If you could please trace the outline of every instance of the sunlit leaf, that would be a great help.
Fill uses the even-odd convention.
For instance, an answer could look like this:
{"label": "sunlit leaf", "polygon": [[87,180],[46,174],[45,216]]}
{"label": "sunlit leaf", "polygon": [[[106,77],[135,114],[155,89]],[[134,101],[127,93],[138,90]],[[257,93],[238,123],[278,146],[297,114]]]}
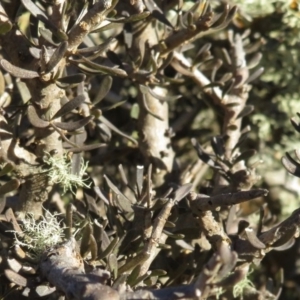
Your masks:
{"label": "sunlit leaf", "polygon": [[85,100],[85,96],[83,95],[79,95],[73,99],[69,101],[60,108],[55,114],[52,118],[52,120],[59,118],[66,114],[70,112],[74,109],[80,106]]}
{"label": "sunlit leaf", "polygon": [[63,122],[54,122],[54,125],[61,129],[68,131],[73,131],[78,129],[84,126],[90,122],[94,117],[92,116],[87,116],[77,121]]}
{"label": "sunlit leaf", "polygon": [[44,120],[40,118],[38,114],[34,105],[29,105],[27,109],[28,117],[29,120],[32,125],[38,128],[45,128],[49,126],[50,122]]}
{"label": "sunlit leaf", "polygon": [[111,76],[105,76],[102,81],[99,87],[98,92],[95,98],[92,103],[95,105],[99,103],[99,102],[103,100],[110,90],[112,85],[113,80]]}
{"label": "sunlit leaf", "polygon": [[5,59],[1,59],[0,61],[0,65],[1,65],[3,69],[12,75],[19,78],[26,79],[32,79],[40,76],[39,75],[36,71],[34,71],[28,70],[20,68],[12,64],[6,60]]}
{"label": "sunlit leaf", "polygon": [[64,41],[58,46],[47,64],[45,72],[47,73],[53,70],[58,64],[64,56],[67,50],[68,46],[68,42],[66,41]]}

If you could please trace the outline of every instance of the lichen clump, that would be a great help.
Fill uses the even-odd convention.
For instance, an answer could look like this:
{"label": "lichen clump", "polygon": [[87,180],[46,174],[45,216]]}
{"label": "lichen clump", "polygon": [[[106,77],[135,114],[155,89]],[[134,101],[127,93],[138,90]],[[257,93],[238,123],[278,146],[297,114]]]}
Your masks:
{"label": "lichen clump", "polygon": [[51,214],[48,210],[44,216],[40,220],[36,220],[32,214],[27,214],[23,221],[20,225],[24,234],[17,233],[16,231],[13,231],[15,235],[15,245],[27,248],[28,250],[33,256],[38,257],[47,249],[61,242],[63,238],[64,234],[64,229],[61,225],[57,218],[58,213]]}
{"label": "lichen clump", "polygon": [[77,174],[72,172],[72,167],[71,162],[68,158],[66,154],[61,157],[57,156],[53,156],[47,153],[46,157],[44,157],[44,162],[50,167],[44,172],[47,172],[51,182],[54,184],[59,184],[62,186],[64,195],[67,191],[71,191],[74,194],[77,187],[84,187],[89,188],[91,185],[86,183],[87,179],[82,178],[86,175],[86,171],[88,166],[88,162],[84,162],[83,158],[81,158],[80,170]]}

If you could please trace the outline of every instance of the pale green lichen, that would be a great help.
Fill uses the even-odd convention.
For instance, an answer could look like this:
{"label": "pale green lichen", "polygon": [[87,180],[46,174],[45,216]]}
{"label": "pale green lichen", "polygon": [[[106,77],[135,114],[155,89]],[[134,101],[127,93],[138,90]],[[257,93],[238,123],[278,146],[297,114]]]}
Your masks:
{"label": "pale green lichen", "polygon": [[234,284],[233,291],[233,296],[234,298],[238,298],[243,299],[244,291],[245,290],[251,288],[255,288],[254,284],[252,282],[248,277],[252,272],[253,271],[250,271],[247,276],[235,285]]}
{"label": "pale green lichen", "polygon": [[88,166],[88,162],[84,162],[83,158],[81,158],[81,163],[79,172],[75,175],[72,171],[72,166],[66,154],[60,157],[58,156],[51,156],[48,152],[46,156],[43,161],[50,167],[44,172],[47,172],[51,182],[54,184],[58,184],[62,186],[64,194],[65,193],[70,190],[74,195],[75,193],[74,189],[78,187],[84,187],[89,188],[91,183],[87,184],[87,179],[82,178],[86,175],[86,171]]}
{"label": "pale green lichen", "polygon": [[29,253],[38,258],[46,249],[55,245],[61,242],[63,238],[64,234],[64,229],[61,225],[57,218],[58,214],[52,214],[47,210],[41,220],[36,220],[32,214],[27,214],[20,225],[23,232],[24,233],[20,235],[17,231],[12,231],[15,235],[15,240],[14,244],[28,249]]}

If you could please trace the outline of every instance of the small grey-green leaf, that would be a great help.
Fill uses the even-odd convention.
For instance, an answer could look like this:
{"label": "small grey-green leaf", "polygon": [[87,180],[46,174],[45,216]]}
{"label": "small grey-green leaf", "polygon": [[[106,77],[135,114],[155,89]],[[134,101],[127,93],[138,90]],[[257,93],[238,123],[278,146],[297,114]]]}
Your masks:
{"label": "small grey-green leaf", "polygon": [[174,28],[173,26],[166,17],[165,14],[162,13],[156,9],[152,11],[151,15],[159,21],[166,25],[167,26],[173,29]]}
{"label": "small grey-green leaf", "polygon": [[163,232],[165,234],[169,237],[175,239],[183,239],[185,238],[184,234],[180,234],[180,233],[175,234],[164,229]]}
{"label": "small grey-green leaf", "polygon": [[225,151],[224,140],[222,136],[214,136],[211,140],[211,145],[213,149],[215,154],[220,157],[223,156]]}
{"label": "small grey-green leaf", "polygon": [[250,114],[254,110],[254,106],[252,105],[246,105],[238,115],[236,118],[239,119],[237,118],[242,118]]}
{"label": "small grey-green leaf", "polygon": [[124,170],[122,164],[119,164],[118,167],[121,177],[122,180],[125,185],[128,185],[128,181]]}
{"label": "small grey-green leaf", "polygon": [[100,123],[98,124],[97,125],[97,129],[99,130],[99,134],[102,140],[106,143],[107,143],[111,140],[112,134],[110,129],[105,124],[101,123]]}
{"label": "small grey-green leaf", "polygon": [[111,18],[107,18],[105,19],[113,23],[126,23],[139,21],[148,17],[151,13],[148,11],[146,11],[138,14],[134,14],[126,18],[127,17],[124,17],[116,19]]}
{"label": "small grey-green leaf", "polygon": [[20,68],[12,64],[6,60],[1,58],[0,63],[3,69],[12,75],[19,78],[26,79],[30,79],[39,77],[39,74],[35,71],[28,70]]}
{"label": "small grey-green leaf", "polygon": [[114,249],[119,241],[119,237],[115,237],[107,247],[100,255],[98,258],[99,260],[104,258],[108,256]]}
{"label": "small grey-green leaf", "polygon": [[109,24],[102,26],[101,27],[96,29],[91,32],[92,33],[97,33],[102,32],[108,30],[122,28],[123,26],[123,24],[117,23],[109,23]]}
{"label": "small grey-green leaf", "polygon": [[36,293],[39,297],[43,297],[51,294],[56,291],[56,287],[50,287],[50,286],[46,284],[44,285],[40,285],[35,288],[35,291]]}
{"label": "small grey-green leaf", "polygon": [[275,250],[278,251],[284,251],[289,249],[295,244],[295,240],[296,239],[292,238],[284,244],[280,246],[275,247],[271,247]]}
{"label": "small grey-green leaf", "polygon": [[8,208],[5,213],[5,216],[8,222],[10,222],[12,224],[13,228],[17,233],[20,236],[24,236],[24,234],[20,226],[17,221],[13,211],[11,208]]}
{"label": "small grey-green leaf", "polygon": [[35,105],[29,105],[27,109],[28,117],[28,118],[30,122],[34,127],[41,128],[45,128],[49,126],[50,122],[44,120],[39,117],[34,106]]}
{"label": "small grey-green leaf", "polygon": [[233,74],[230,72],[226,72],[228,73],[224,73],[221,78],[220,78],[218,82],[223,83],[223,84],[233,77]]}
{"label": "small grey-green leaf", "polygon": [[79,49],[76,50],[76,53],[81,54],[89,54],[97,52],[97,53],[100,52],[100,53],[104,51],[104,50],[108,48],[112,41],[116,40],[115,39],[114,37],[109,37],[105,42],[101,44],[96,46],[90,47]]}
{"label": "small grey-green leaf", "polygon": [[225,85],[221,82],[212,82],[208,84],[204,86],[203,85],[203,89],[205,89],[217,87],[222,87]]}
{"label": "small grey-green leaf", "polygon": [[86,76],[87,75],[79,73],[81,74],[77,74],[66,76],[58,79],[56,80],[62,83],[71,84],[78,84],[82,82],[86,79]]}
{"label": "small grey-green leaf", "polygon": [[111,123],[103,116],[101,116],[100,115],[99,120],[103,123],[109,128],[113,131],[122,136],[126,138],[132,142],[136,145],[139,143],[133,138],[127,135],[121,131]]}
{"label": "small grey-green leaf", "polygon": [[48,73],[54,69],[64,56],[67,50],[68,46],[68,42],[66,41],[65,41],[61,43],[60,44],[55,51],[51,57],[48,63],[47,64],[45,72]]}
{"label": "small grey-green leaf", "polygon": [[91,234],[90,237],[90,244],[91,256],[92,260],[96,260],[98,252],[98,248],[96,240],[93,234]]}
{"label": "small grey-green leaf", "polygon": [[78,67],[84,71],[87,70],[87,71],[95,74],[98,73],[102,73],[110,75],[117,76],[125,78],[127,77],[127,72],[119,68],[115,68],[109,67],[103,65],[97,64],[87,59],[82,56],[82,59],[86,62],[87,66],[83,64],[79,63],[78,66]]}
{"label": "small grey-green leaf", "polygon": [[235,82],[235,81],[233,78],[229,80],[225,85],[222,92],[222,99],[226,94],[230,93],[230,92],[234,86]]}
{"label": "small grey-green leaf", "polygon": [[84,126],[90,122],[94,117],[92,116],[87,116],[77,121],[69,122],[53,122],[54,125],[61,129],[68,131],[73,131],[78,129]]}
{"label": "small grey-green leaf", "polygon": [[215,17],[214,24],[213,22],[212,27],[216,29],[217,28],[223,26],[223,25],[227,18],[229,13],[229,5],[227,5],[229,4],[225,5],[225,8],[223,12]]}
{"label": "small grey-green leaf", "polygon": [[87,223],[84,228],[83,231],[81,243],[80,248],[80,253],[82,257],[84,257],[89,253],[91,249],[90,248],[90,237],[92,233],[92,227],[90,223]]}
{"label": "small grey-green leaf", "polygon": [[101,74],[102,76],[103,72],[101,72],[86,65],[81,63],[79,63],[78,66],[81,71],[86,73],[87,74]]}
{"label": "small grey-green leaf", "polygon": [[8,257],[7,256],[7,261],[6,259],[7,264],[11,270],[17,273],[22,269],[22,264],[14,258]]}
{"label": "small grey-green leaf", "polygon": [[80,106],[85,100],[85,96],[84,95],[80,95],[69,101],[60,108],[55,114],[52,118],[53,121],[55,119],[61,117],[66,114],[70,112],[74,109]]}
{"label": "small grey-green leaf", "polygon": [[25,7],[32,15],[52,29],[53,34],[61,41],[67,40],[68,38],[67,34],[60,29],[58,29],[55,25],[48,17],[35,3],[30,0],[21,0],[21,1]]}
{"label": "small grey-green leaf", "polygon": [[284,234],[272,244],[270,245],[273,247],[279,247],[286,244],[287,243],[292,239],[294,238],[298,230],[296,225],[294,223],[294,225],[285,230]]}
{"label": "small grey-green leaf", "polygon": [[117,258],[112,252],[108,257],[108,263],[110,270],[113,274],[113,275],[116,280],[118,273],[118,263]]}
{"label": "small grey-green leaf", "polygon": [[161,249],[168,250],[170,250],[172,246],[171,245],[159,243],[157,247]]}
{"label": "small grey-green leaf", "polygon": [[131,201],[118,189],[106,175],[104,175],[104,178],[106,182],[110,188],[116,195],[117,196],[116,199],[118,203],[118,206],[122,211],[127,212],[133,212],[132,205]]}
{"label": "small grey-green leaf", "polygon": [[149,93],[155,98],[159,100],[164,102],[165,101],[167,102],[174,101],[182,97],[182,95],[174,96],[162,96],[153,91],[151,88],[148,88]]}
{"label": "small grey-green leaf", "polygon": [[166,58],[164,58],[162,63],[160,65],[158,69],[161,70],[165,70],[173,60],[174,54],[174,52],[173,51],[169,52],[169,53]]}
{"label": "small grey-green leaf", "polygon": [[245,231],[248,240],[251,244],[253,246],[258,249],[265,249],[266,247],[266,245],[258,239],[258,238],[252,228],[246,228]]}
{"label": "small grey-green leaf", "polygon": [[193,184],[189,183],[185,184],[184,185],[179,187],[174,193],[174,199],[172,200],[176,201],[179,201],[183,199],[191,190],[193,186]]}
{"label": "small grey-green leaf", "polygon": [[259,63],[262,57],[262,53],[257,53],[248,61],[247,66],[248,69],[251,69],[257,66]]}
{"label": "small grey-green leaf", "polygon": [[139,194],[141,194],[142,188],[143,188],[144,172],[144,166],[141,165],[137,165],[136,168],[136,183]]}
{"label": "small grey-green leaf", "polygon": [[166,221],[165,226],[165,227],[170,228],[175,228],[176,226],[176,224],[170,221]]}
{"label": "small grey-green leaf", "polygon": [[151,275],[149,276],[163,276],[167,274],[167,271],[166,271],[162,269],[153,269],[155,270],[151,270]]}
{"label": "small grey-green leaf", "polygon": [[40,49],[36,47],[30,47],[29,50],[30,53],[34,58],[39,59],[40,59],[41,55],[41,49]]}
{"label": "small grey-green leaf", "polygon": [[27,10],[34,16],[46,24],[52,26],[50,27],[55,27],[52,22],[51,22],[46,14],[34,3],[30,0],[21,0],[22,3]]}
{"label": "small grey-green leaf", "polygon": [[221,167],[213,160],[209,154],[205,152],[195,138],[192,138],[191,141],[197,152],[199,158],[204,162],[210,166],[217,169],[221,169]]}
{"label": "small grey-green leaf", "polygon": [[3,212],[6,206],[6,198],[3,194],[1,197],[0,195],[0,214]]}
{"label": "small grey-green leaf", "polygon": [[234,147],[234,149],[238,148],[248,137],[250,130],[251,132],[251,128],[249,125],[245,127],[241,132],[240,137],[237,143]]}
{"label": "small grey-green leaf", "polygon": [[251,82],[258,78],[264,71],[264,69],[265,68],[261,67],[259,68],[251,74],[247,80],[245,82],[246,84]]}
{"label": "small grey-green leaf", "polygon": [[56,43],[53,39],[54,35],[53,36],[53,32],[46,28],[39,27],[39,29],[38,29],[40,34],[46,41],[52,45],[57,47],[59,44],[60,43]]}
{"label": "small grey-green leaf", "polygon": [[112,85],[113,80],[111,76],[105,76],[102,81],[99,88],[98,92],[93,102],[92,101],[93,105],[99,104],[98,103],[103,100],[110,90]]}
{"label": "small grey-green leaf", "polygon": [[26,287],[28,284],[28,282],[26,278],[11,270],[7,269],[4,272],[5,275],[9,281],[16,284],[20,286]]}

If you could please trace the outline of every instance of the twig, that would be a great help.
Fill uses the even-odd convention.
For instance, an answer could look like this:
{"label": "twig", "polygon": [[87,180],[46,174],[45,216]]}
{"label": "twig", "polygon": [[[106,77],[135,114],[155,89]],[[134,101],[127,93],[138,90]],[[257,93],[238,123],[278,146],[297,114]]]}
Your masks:
{"label": "twig", "polygon": [[72,29],[69,34],[69,50],[73,50],[75,49],[80,45],[84,38],[94,27],[99,25],[99,24],[102,20],[104,16],[105,11],[110,8],[112,4],[112,0],[100,0],[90,9],[79,23],[73,28]]}
{"label": "twig", "polygon": [[154,290],[140,290],[132,292],[125,292],[120,293],[112,288],[104,284],[105,280],[108,279],[105,272],[97,274],[93,273],[85,273],[83,261],[76,249],[76,241],[72,237],[70,240],[47,251],[43,255],[40,264],[40,268],[43,276],[60,291],[64,292],[68,299],[81,300],[120,300],[143,299],[169,300],[182,299],[200,299],[200,297],[209,296],[211,290],[214,285],[214,281],[218,276],[218,272],[227,265],[232,265],[225,270],[229,271],[235,266],[231,262],[235,257],[234,253],[228,248],[226,244],[221,244],[219,254],[214,254],[202,271],[194,284],[187,285]]}
{"label": "twig", "polygon": [[240,191],[233,193],[219,194],[215,196],[208,196],[200,194],[197,194],[193,192],[190,193],[189,198],[191,205],[195,210],[200,211],[214,210],[220,206],[228,206],[233,205],[254,199],[262,196],[266,196],[268,191],[264,189],[254,189],[249,191]]}
{"label": "twig", "polygon": [[101,283],[102,280],[101,275],[93,274],[85,274],[83,261],[79,253],[75,251],[76,245],[76,241],[72,238],[67,242],[50,250],[45,252],[41,260],[40,266],[42,274],[46,277],[49,282],[55,286],[59,290],[65,293],[65,294],[68,299],[81,300],[118,300],[119,296],[118,292],[108,286]]}

